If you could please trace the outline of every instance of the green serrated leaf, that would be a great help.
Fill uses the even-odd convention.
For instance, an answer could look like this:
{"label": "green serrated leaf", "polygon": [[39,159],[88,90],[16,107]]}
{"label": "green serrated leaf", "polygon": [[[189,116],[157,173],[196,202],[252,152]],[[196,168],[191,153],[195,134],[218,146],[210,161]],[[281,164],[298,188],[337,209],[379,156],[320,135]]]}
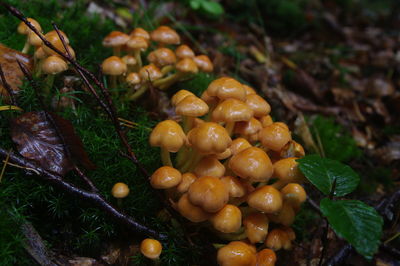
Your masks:
{"label": "green serrated leaf", "polygon": [[375,209],[360,201],[356,200],[341,200],[335,201],[325,198],[320,201],[320,207],[323,215],[327,217],[330,225],[337,235],[347,240],[357,251],[367,259],[371,259],[378,249],[382,232],[383,220],[381,216],[377,213]]}
{"label": "green serrated leaf", "polygon": [[299,163],[299,167],[302,172],[310,182],[326,195],[329,195],[332,189],[334,182],[336,178],[336,183],[335,190],[333,196],[343,196],[348,194],[355,190],[359,183],[360,179],[357,173],[350,167],[335,160],[330,159],[326,158],[322,158],[317,155],[309,155],[297,160]]}
{"label": "green serrated leaf", "polygon": [[221,15],[224,13],[224,9],[223,8],[218,2],[210,1],[202,1],[201,4],[204,11],[212,15],[217,16]]}

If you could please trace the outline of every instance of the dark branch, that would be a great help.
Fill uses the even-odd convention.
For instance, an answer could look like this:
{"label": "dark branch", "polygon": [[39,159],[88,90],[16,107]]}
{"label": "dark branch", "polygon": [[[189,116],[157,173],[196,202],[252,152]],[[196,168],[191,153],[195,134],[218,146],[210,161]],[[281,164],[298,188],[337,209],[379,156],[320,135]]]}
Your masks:
{"label": "dark branch", "polygon": [[[110,204],[100,195],[94,192],[90,192],[79,188],[72,184],[62,179],[62,177],[54,173],[45,170],[39,167],[33,163],[11,152],[9,156],[9,161],[24,167],[33,169],[38,172],[40,177],[44,180],[65,191],[84,200],[93,204],[104,211],[110,216],[120,223],[126,226],[130,229],[135,233],[137,233],[159,239],[164,240],[168,237],[161,233],[159,233],[143,225],[136,221],[132,218],[122,213],[116,209]],[[0,157],[5,158],[8,153],[6,150],[0,148]],[[31,172],[35,173],[34,171]]]}

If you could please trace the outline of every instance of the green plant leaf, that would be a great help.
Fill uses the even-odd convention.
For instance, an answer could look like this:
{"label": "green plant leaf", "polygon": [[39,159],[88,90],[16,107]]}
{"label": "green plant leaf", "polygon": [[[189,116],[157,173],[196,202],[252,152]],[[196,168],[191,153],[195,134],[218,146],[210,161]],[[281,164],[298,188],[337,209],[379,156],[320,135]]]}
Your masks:
{"label": "green plant leaf", "polygon": [[210,1],[202,1],[201,4],[204,11],[209,14],[216,16],[222,15],[224,13],[224,9],[223,8],[218,2]]}
{"label": "green plant leaf", "polygon": [[190,0],[190,1],[189,3],[191,8],[195,10],[199,9],[200,7],[201,1],[199,0]]}
{"label": "green plant leaf", "polygon": [[326,195],[329,195],[332,189],[334,182],[336,178],[336,184],[334,194],[334,196],[343,196],[352,192],[357,186],[360,180],[358,174],[350,167],[335,160],[330,159],[326,158],[322,158],[317,155],[309,155],[297,160],[299,163],[299,167],[302,172],[310,182],[314,185],[322,192]]}
{"label": "green plant leaf", "polygon": [[320,207],[323,215],[327,217],[329,223],[337,235],[347,240],[357,251],[367,259],[371,259],[373,255],[378,249],[382,232],[383,220],[382,218],[375,209],[360,201],[356,200],[341,200],[335,201],[325,198],[320,201]]}

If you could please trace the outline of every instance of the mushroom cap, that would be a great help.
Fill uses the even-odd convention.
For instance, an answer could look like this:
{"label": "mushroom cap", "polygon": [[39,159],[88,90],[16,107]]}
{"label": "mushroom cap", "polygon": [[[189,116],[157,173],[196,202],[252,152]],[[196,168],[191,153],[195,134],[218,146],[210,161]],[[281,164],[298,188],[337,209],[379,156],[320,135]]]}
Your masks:
{"label": "mushroom cap", "polygon": [[253,116],[253,111],[243,102],[239,100],[235,99],[227,99],[218,104],[212,113],[212,117],[213,121],[220,122],[228,122],[249,121]]}
{"label": "mushroom cap", "polygon": [[171,28],[167,26],[159,26],[158,28],[153,31],[152,31],[150,35],[152,40],[161,44],[170,45],[176,45],[180,43],[180,38],[176,31]]}
{"label": "mushroom cap", "polygon": [[[23,22],[20,22],[18,26],[17,30],[19,34],[26,35],[30,32],[32,32],[28,26]],[[39,22],[32,18],[27,18],[28,21],[40,32],[42,30],[40,25]]]}
{"label": "mushroom cap", "polygon": [[209,95],[211,96],[215,96],[222,100],[227,99],[233,98],[241,101],[245,101],[246,99],[246,91],[243,87],[241,83],[234,79],[229,77],[222,77],[215,80],[210,83],[207,89]]}
{"label": "mushroom cap", "polygon": [[147,49],[148,47],[148,42],[143,37],[135,36],[130,36],[127,42],[126,41],[126,46],[128,49],[135,50],[141,50],[143,51]]}
{"label": "mushroom cap", "polygon": [[171,102],[173,106],[175,106],[186,97],[190,95],[196,96],[193,93],[187,90],[180,90],[176,93],[175,93],[171,99]]}
{"label": "mushroom cap", "polygon": [[142,80],[149,81],[153,81],[161,78],[163,75],[159,68],[153,64],[149,64],[149,65],[144,66],[140,69],[139,74]]}
{"label": "mushroom cap", "polygon": [[127,65],[136,65],[137,63],[137,61],[135,57],[131,55],[126,55],[121,58],[123,62],[124,61]]}
{"label": "mushroom cap", "polygon": [[249,205],[249,206],[262,212],[269,213],[273,213],[277,212],[281,209],[283,204],[282,200],[282,196],[278,190],[271,186],[267,185],[259,188],[252,192],[248,197],[247,201]]}
{"label": "mushroom cap", "polygon": [[217,257],[218,264],[222,266],[244,266],[255,265],[256,258],[255,251],[247,244],[243,242],[239,241],[233,241],[218,250]]}
{"label": "mushroom cap", "polygon": [[176,114],[184,116],[193,117],[197,117],[202,116],[208,113],[209,109],[208,105],[202,100],[194,95],[187,95],[186,97],[179,101],[179,102],[176,106]]}
{"label": "mushroom cap", "polygon": [[159,168],[154,172],[150,178],[150,182],[152,187],[156,189],[166,189],[171,188],[176,186],[181,182],[182,178],[182,176],[178,169],[168,166],[164,166]]}
{"label": "mushroom cap", "polygon": [[210,96],[207,90],[205,90],[202,94],[200,98],[208,104],[208,105],[213,106],[217,105],[217,104],[219,101],[217,97],[215,96]]}
{"label": "mushroom cap", "polygon": [[273,124],[273,121],[271,116],[269,115],[265,115],[267,116],[263,116],[259,118],[260,123],[261,121],[262,127],[265,127]]}
{"label": "mushroom cap", "polygon": [[271,110],[271,108],[267,101],[265,100],[260,96],[256,94],[249,94],[251,95],[247,95],[245,103],[253,110],[255,118],[256,117],[261,117],[269,114]]}
{"label": "mushroom cap", "polygon": [[262,149],[255,147],[249,147],[232,156],[229,162],[229,166],[231,170],[241,178],[249,180],[253,182],[267,182],[272,175],[273,171],[273,166],[269,157]]}
{"label": "mushroom cap", "polygon": [[284,200],[293,206],[296,211],[304,201],[305,203],[307,196],[306,192],[304,189],[300,184],[294,183],[290,183],[281,189],[281,192]]}
{"label": "mushroom cap", "polygon": [[195,205],[200,207],[207,212],[216,212],[223,208],[228,201],[229,197],[229,191],[221,181],[217,178],[209,176],[203,176],[195,180],[189,188],[188,193],[189,199],[191,203]]}
{"label": "mushroom cap", "polygon": [[270,221],[277,224],[281,224],[285,226],[289,226],[293,224],[295,217],[295,212],[292,206],[288,202],[284,201],[281,209],[279,212],[271,214],[268,214],[268,217]]}
{"label": "mushroom cap", "polygon": [[239,134],[243,136],[247,136],[258,133],[262,128],[262,126],[261,122],[253,117],[248,121],[242,121],[238,122],[235,124],[234,133]]}
{"label": "mushroom cap", "polygon": [[190,58],[183,58],[177,62],[175,66],[177,70],[177,71],[185,73],[192,73],[194,74],[198,72],[198,68],[194,61]]}
{"label": "mushroom cap", "polygon": [[[67,47],[67,48],[66,50],[65,48],[61,41],[57,42],[57,41],[53,43],[53,47],[54,46],[59,50],[65,54],[67,54],[67,49],[69,50],[68,51],[72,58],[75,58],[75,52],[70,45],[66,45]],[[54,55],[59,56],[59,54],[52,49],[45,45],[46,44],[41,44],[41,47],[46,54],[46,55],[51,56],[49,55]]]}
{"label": "mushroom cap", "polygon": [[[52,30],[44,35],[45,39],[54,45],[56,43],[61,42],[61,40],[57,32],[58,31]],[[67,44],[71,43],[70,42],[67,36],[64,32],[59,30],[60,35],[62,36],[65,43]]]}
{"label": "mushroom cap", "polygon": [[228,147],[224,152],[216,154],[215,157],[219,160],[223,160],[229,158],[232,154],[231,150]]}
{"label": "mushroom cap", "polygon": [[197,55],[199,56],[195,56],[193,59],[200,71],[205,72],[211,72],[215,69],[214,68],[213,64],[208,56],[204,55]]}
{"label": "mushroom cap", "polygon": [[132,85],[136,85],[141,83],[141,79],[139,74],[135,72],[132,72],[127,76],[126,81],[127,83],[132,86]]}
{"label": "mushroom cap", "polygon": [[128,41],[129,39],[129,35],[119,31],[112,31],[104,38],[102,44],[106,47],[116,47],[125,45]]}
{"label": "mushroom cap", "polygon": [[230,137],[225,128],[216,123],[212,122],[205,122],[194,128],[189,131],[188,136],[189,143],[198,151],[203,154],[217,154],[223,152],[228,148],[232,141]]}
{"label": "mushroom cap", "polygon": [[281,159],[273,164],[274,171],[273,176],[286,183],[300,183],[304,182],[305,178],[301,171],[300,170],[296,161],[299,158],[292,157],[290,158]]}
{"label": "mushroom cap", "polygon": [[36,47],[41,46],[43,42],[37,34],[32,31],[28,33],[28,37],[27,40],[29,44]]}
{"label": "mushroom cap", "polygon": [[248,148],[252,147],[252,145],[244,138],[237,138],[233,140],[230,146],[230,149],[232,153],[232,155],[234,155]]}
{"label": "mushroom cap", "polygon": [[129,35],[131,37],[139,37],[144,38],[148,43],[150,40],[150,34],[145,30],[142,28],[138,27],[134,29]]}
{"label": "mushroom cap", "polygon": [[179,193],[183,193],[187,192],[190,186],[197,178],[193,173],[188,172],[186,173],[182,174],[182,179],[178,186],[177,185],[177,190]]}
{"label": "mushroom cap", "polygon": [[153,260],[158,259],[162,251],[162,246],[160,242],[154,239],[147,238],[142,241],[140,245],[140,252],[146,257]]}
{"label": "mushroom cap", "polygon": [[300,157],[298,158],[305,156],[305,152],[304,149],[301,144],[300,144],[293,140],[291,140],[281,149],[280,153],[280,157],[283,158],[296,157]]}
{"label": "mushroom cap", "polygon": [[256,254],[256,265],[259,266],[274,266],[277,260],[276,255],[274,251],[270,249],[263,249]]}
{"label": "mushroom cap", "polygon": [[179,213],[187,219],[193,222],[202,222],[207,220],[210,216],[210,214],[206,212],[201,208],[192,204],[190,201],[187,193],[186,193],[182,195],[177,204],[177,206]]}
{"label": "mushroom cap", "polygon": [[38,60],[39,60],[43,59],[47,57],[47,55],[44,51],[42,47],[38,47],[35,51],[34,53],[34,57]]}
{"label": "mushroom cap", "polygon": [[125,183],[119,182],[113,185],[111,192],[113,196],[113,197],[118,198],[123,198],[127,197],[130,191],[128,186]]}
{"label": "mushroom cap", "polygon": [[225,183],[224,184],[227,188],[229,192],[229,196],[235,198],[239,198],[245,196],[247,192],[247,190],[246,188],[240,180],[239,178],[231,176],[225,176],[220,178],[221,182]]}
{"label": "mushroom cap", "polygon": [[154,64],[158,67],[161,67],[174,64],[176,63],[176,57],[174,53],[171,49],[167,48],[159,48],[149,53],[147,57],[148,61]]}
{"label": "mushroom cap", "polygon": [[123,74],[127,71],[127,67],[126,63],[121,60],[122,59],[116,56],[112,56],[110,57],[109,57],[103,61],[101,66],[102,70],[105,75],[118,76]]}
{"label": "mushroom cap", "polygon": [[156,126],[152,131],[150,137],[150,146],[156,146],[161,147],[171,152],[176,152],[183,146],[186,141],[186,137],[180,125],[172,120],[164,120],[156,125]]}
{"label": "mushroom cap", "polygon": [[241,226],[242,222],[242,214],[240,210],[237,206],[229,204],[226,204],[223,208],[214,214],[209,220],[215,229],[223,233],[233,233],[239,230]]}
{"label": "mushroom cap", "polygon": [[45,59],[44,60],[41,67],[42,67],[42,71],[46,74],[54,75],[62,72],[67,70],[68,69],[68,65],[67,64],[64,60],[57,56],[50,56]]}
{"label": "mushroom cap", "polygon": [[276,251],[282,249],[288,250],[291,249],[291,241],[287,232],[286,231],[279,228],[276,228],[268,233],[267,237],[265,241],[265,245],[269,248]]}
{"label": "mushroom cap", "polygon": [[249,85],[243,84],[242,85],[246,92],[246,96],[249,95],[253,94],[257,94],[257,93],[253,88],[248,86]]}
{"label": "mushroom cap", "polygon": [[243,222],[244,226],[247,238],[248,238],[250,242],[254,244],[264,242],[265,239],[268,233],[269,223],[268,217],[264,214],[259,212],[254,212],[250,214],[243,220]]}
{"label": "mushroom cap", "polygon": [[264,127],[259,133],[259,139],[263,146],[274,151],[280,151],[291,139],[291,135],[289,130],[276,123],[272,123],[274,124]]}
{"label": "mushroom cap", "polygon": [[182,59],[187,57],[190,58],[194,58],[195,56],[195,55],[192,49],[188,46],[184,44],[182,45],[180,45],[175,51],[176,55],[178,59]]}
{"label": "mushroom cap", "polygon": [[207,156],[202,158],[197,165],[194,170],[194,173],[198,176],[210,176],[218,178],[223,176],[225,172],[225,168],[223,164],[217,159],[216,160],[215,156],[211,155],[212,156]]}

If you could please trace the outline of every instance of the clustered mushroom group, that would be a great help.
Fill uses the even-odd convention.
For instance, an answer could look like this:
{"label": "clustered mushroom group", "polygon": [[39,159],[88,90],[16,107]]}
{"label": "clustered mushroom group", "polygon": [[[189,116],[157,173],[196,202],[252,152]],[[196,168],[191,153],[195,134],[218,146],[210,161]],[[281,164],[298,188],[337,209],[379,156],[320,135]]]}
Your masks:
{"label": "clustered mushroom group", "polygon": [[[155,171],[150,178],[151,185],[156,189],[163,189],[175,209],[189,221],[207,226],[220,238],[231,242],[219,249],[217,258],[220,265],[274,265],[276,260],[274,251],[291,248],[295,235],[294,231],[290,228],[301,205],[306,199],[306,193],[301,184],[305,179],[299,169],[296,159],[305,155],[303,147],[292,139],[288,126],[281,122],[274,122],[269,114],[271,110],[270,105],[251,88],[230,77],[221,77],[211,82],[200,98],[186,90],[180,90],[170,99],[177,113],[181,118],[181,124],[173,120],[166,120],[157,124],[150,134],[150,145],[161,148],[161,157],[164,165]],[[173,160],[170,153],[176,153]]]}
{"label": "clustered mushroom group", "polygon": [[[53,50],[44,44],[37,34],[30,29],[23,21],[18,26],[17,30],[19,34],[26,35],[27,38],[23,49],[22,50],[23,53],[28,53],[31,47],[34,47],[34,74],[37,76],[46,75],[46,81],[45,92],[48,94],[53,84],[56,75],[67,70],[68,68],[68,63],[58,54]],[[75,59],[75,52],[70,45],[69,39],[65,33],[61,31],[58,32],[54,30],[44,34],[40,25],[36,20],[32,18],[27,19],[43,36],[43,37],[59,50]],[[63,42],[60,37],[59,34],[62,35]],[[65,44],[64,47],[63,40]]]}
{"label": "clustered mushroom group", "polygon": [[[109,87],[115,89],[119,85],[123,85],[127,87],[126,100],[136,100],[146,92],[150,86],[163,90],[167,89],[175,83],[183,80],[200,71],[207,72],[213,72],[213,65],[207,55],[196,55],[190,47],[184,44],[180,45],[181,41],[180,37],[176,31],[167,26],[160,26],[150,33],[142,28],[135,28],[129,35],[118,31],[113,31],[106,36],[103,41],[103,46],[113,48],[113,56],[109,57],[102,62],[102,70],[105,75],[109,76]],[[143,65],[143,58],[147,54],[147,65]],[[146,51],[154,47],[151,52]]]}

